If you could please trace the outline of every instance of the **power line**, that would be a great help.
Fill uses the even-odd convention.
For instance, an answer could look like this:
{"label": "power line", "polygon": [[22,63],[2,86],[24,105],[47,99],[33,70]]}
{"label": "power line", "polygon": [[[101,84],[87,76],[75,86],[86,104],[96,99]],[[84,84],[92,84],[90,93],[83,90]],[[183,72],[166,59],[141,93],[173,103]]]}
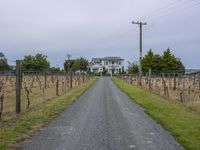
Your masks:
{"label": "power line", "polygon": [[162,11],[162,10],[174,5],[175,4],[176,4],[180,2],[181,1],[177,0],[173,2],[168,4],[169,5],[166,5],[163,7],[157,9],[139,18],[141,20],[143,20],[154,15],[156,14],[154,13],[157,13],[161,11]]}
{"label": "power line", "polygon": [[[188,6],[190,7],[187,7],[187,6],[180,9],[180,7],[178,6],[184,6],[183,3],[182,3],[178,0],[173,2],[165,6],[155,10],[141,17],[140,16],[140,20],[142,20],[143,22],[144,19],[148,21],[153,20],[155,20],[155,17],[158,18],[165,16],[166,15],[162,15],[166,13],[167,13],[167,15],[172,13],[177,12],[191,8],[199,4],[200,1],[198,0],[190,0],[189,3],[193,2],[191,3],[193,4]],[[197,3],[192,3],[194,2],[199,2]],[[186,4],[188,4],[187,2]],[[179,9],[177,9],[178,7]]]}
{"label": "power line", "polygon": [[200,5],[200,2],[199,2],[197,3],[196,3],[192,5],[186,6],[188,7],[182,7],[184,8],[174,10],[169,12],[166,12],[166,14],[159,15],[157,16],[153,16],[155,17],[157,18],[150,18],[146,20],[151,21],[159,18],[162,17],[168,16],[168,15],[176,13],[185,11],[189,9],[197,6]]}
{"label": "power line", "polygon": [[[166,16],[165,12],[168,15],[172,13],[177,12],[191,8],[196,6],[199,5],[199,0],[190,0],[189,2],[196,2],[198,1],[198,3],[196,3],[187,7],[181,8],[180,10],[180,6],[183,6],[182,3],[184,1],[176,0],[166,5],[151,12],[139,18],[142,22],[145,18],[147,21],[151,21],[161,17]],[[113,36],[108,36],[98,40],[99,41],[95,43],[98,43],[100,41],[110,41],[114,39],[116,39],[116,35],[114,38],[114,34]],[[124,35],[125,35],[133,30],[133,29],[129,29],[131,30],[128,30],[118,35],[117,34],[117,39],[120,39],[124,37]],[[179,7],[179,9],[176,8]],[[133,28],[135,29],[137,28]]]}

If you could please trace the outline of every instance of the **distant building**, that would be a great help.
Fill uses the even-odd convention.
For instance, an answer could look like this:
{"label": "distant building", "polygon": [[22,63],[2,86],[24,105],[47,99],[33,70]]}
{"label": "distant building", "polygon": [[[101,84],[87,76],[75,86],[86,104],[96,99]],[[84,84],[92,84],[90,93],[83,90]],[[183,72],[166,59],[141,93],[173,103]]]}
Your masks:
{"label": "distant building", "polygon": [[186,69],[185,74],[195,74],[200,73],[200,69]]}
{"label": "distant building", "polygon": [[119,57],[105,57],[101,58],[92,58],[92,62],[91,60],[90,65],[89,67],[91,72],[95,73],[99,73],[104,71],[104,70],[111,74],[114,74],[119,73],[124,71],[124,59],[123,59]]}

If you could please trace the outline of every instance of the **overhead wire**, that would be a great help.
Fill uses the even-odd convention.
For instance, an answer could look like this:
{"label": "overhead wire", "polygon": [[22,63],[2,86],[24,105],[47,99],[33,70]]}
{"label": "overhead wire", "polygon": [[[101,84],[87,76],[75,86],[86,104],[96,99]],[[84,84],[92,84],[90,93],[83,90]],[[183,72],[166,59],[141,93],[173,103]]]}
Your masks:
{"label": "overhead wire", "polygon": [[[184,0],[176,0],[166,5],[151,12],[139,18],[141,19],[138,20],[143,21],[146,19],[146,21],[151,21],[167,15],[169,15],[176,12],[180,12],[187,9],[194,7],[200,4],[200,1],[198,0],[190,0],[189,3],[191,4],[192,1],[192,5],[187,6],[183,4],[187,4],[182,2],[184,2]],[[117,39],[121,39],[122,38],[126,35],[132,31],[136,29],[137,28],[133,28],[129,30],[124,31],[126,32],[120,33],[117,37]],[[109,36],[104,38],[103,38],[98,41],[103,41],[105,40],[107,44],[108,42],[106,41],[113,41],[112,39],[116,39],[116,35],[114,38],[111,38],[114,36]],[[193,2],[198,2],[196,3]],[[186,7],[183,7],[184,6]]]}
{"label": "overhead wire", "polygon": [[137,19],[139,20],[143,20],[147,18],[152,16],[161,11],[164,11],[162,10],[170,7],[180,2],[179,0],[175,0],[177,1],[173,1],[173,2],[166,5],[151,12]]}
{"label": "overhead wire", "polygon": [[185,11],[189,9],[197,6],[200,5],[200,1],[196,3],[192,3],[194,4],[188,6],[182,7],[179,9],[173,9],[172,11],[166,12],[164,13],[166,14],[163,14],[159,15],[153,17],[155,18],[151,18],[147,19],[147,21],[151,21],[162,17],[167,16],[171,14],[177,13]]}
{"label": "overhead wire", "polygon": [[[155,10],[141,17],[139,17],[139,20],[144,21],[145,19],[149,20],[148,19],[159,15],[165,13],[167,13],[173,10],[177,10],[177,8],[179,8],[183,6],[185,5],[183,4],[187,4],[188,6],[188,3],[183,3],[182,4],[183,0],[175,0],[177,1],[172,1],[174,2],[167,4],[169,5],[165,5],[165,6]],[[195,3],[192,3],[196,1],[200,2],[199,0],[191,0],[188,2],[193,4],[192,5]]]}

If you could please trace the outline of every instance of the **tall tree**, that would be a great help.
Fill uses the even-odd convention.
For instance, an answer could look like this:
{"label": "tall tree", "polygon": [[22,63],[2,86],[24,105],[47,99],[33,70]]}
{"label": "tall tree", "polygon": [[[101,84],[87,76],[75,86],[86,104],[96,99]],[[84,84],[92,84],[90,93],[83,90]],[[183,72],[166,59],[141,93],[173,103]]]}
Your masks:
{"label": "tall tree", "polygon": [[7,58],[5,56],[1,51],[0,53],[0,71],[10,70],[10,67],[7,62]]}
{"label": "tall tree", "polygon": [[177,71],[184,72],[185,72],[185,67],[181,61],[181,59],[180,58],[176,58],[178,63],[178,66]]}
{"label": "tall tree", "polygon": [[86,61],[86,59],[81,57],[81,58],[76,59],[73,65],[73,70],[76,71],[80,70],[81,71],[87,71],[88,69],[88,64],[89,64],[87,59]]}
{"label": "tall tree", "polygon": [[169,48],[165,51],[164,52],[161,59],[162,61],[162,71],[166,72],[169,71],[177,71],[178,69],[178,62],[175,56],[172,54],[170,49]]}
{"label": "tall tree", "polygon": [[65,60],[64,65],[64,70],[67,71],[73,70],[72,69],[73,65],[75,61],[76,60]]}
{"label": "tall tree", "polygon": [[88,69],[88,64],[89,64],[87,59],[80,57],[82,58],[78,58],[73,60],[66,60],[64,63],[64,67],[65,71],[72,70],[75,72],[76,71],[87,71]]}
{"label": "tall tree", "polygon": [[152,50],[151,48],[143,58],[142,61],[142,71],[144,72],[148,72],[148,71],[150,67],[153,71],[153,67],[154,63],[153,65],[154,61],[153,63],[154,59],[154,54]]}
{"label": "tall tree", "polygon": [[161,56],[157,54],[154,54],[152,50],[150,49],[144,57],[143,56],[142,63],[142,68],[143,72],[148,72],[148,71],[150,67],[152,71],[156,72],[161,71],[165,72],[176,71],[185,71],[185,68],[183,64],[180,59],[176,58],[172,53],[170,49],[169,48],[165,51],[164,52],[162,56]]}
{"label": "tall tree", "polygon": [[161,63],[161,59],[160,55],[156,54],[154,54],[152,50],[151,48],[143,58],[142,61],[142,71],[144,72],[148,72],[150,68],[152,71],[161,71],[162,64]]}
{"label": "tall tree", "polygon": [[31,71],[45,71],[49,69],[50,68],[50,64],[48,60],[47,61],[47,56],[40,53],[39,53],[34,56],[30,55],[26,56],[24,56],[24,59],[22,61],[22,70]]}
{"label": "tall tree", "polygon": [[138,64],[132,63],[128,61],[129,66],[128,67],[128,72],[129,74],[133,74],[138,73],[139,69],[137,68],[140,66],[136,65]]}
{"label": "tall tree", "polygon": [[162,69],[162,63],[161,56],[157,54],[154,54],[153,60],[152,63],[152,69],[151,67],[152,71],[157,72],[161,71]]}

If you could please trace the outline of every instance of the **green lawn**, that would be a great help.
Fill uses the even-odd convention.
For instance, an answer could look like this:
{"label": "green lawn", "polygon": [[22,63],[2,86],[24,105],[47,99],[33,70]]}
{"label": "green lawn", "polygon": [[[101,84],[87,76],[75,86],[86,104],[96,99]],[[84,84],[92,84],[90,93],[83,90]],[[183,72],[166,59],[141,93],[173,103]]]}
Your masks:
{"label": "green lawn", "polygon": [[200,114],[188,108],[177,102],[168,100],[164,98],[157,95],[151,93],[140,88],[126,83],[116,78],[113,78],[114,83],[121,89],[132,99],[135,101],[144,108],[145,108],[145,112],[150,115],[150,116],[160,124],[167,130],[171,132],[175,139],[188,150],[200,150]]}
{"label": "green lawn", "polygon": [[5,150],[16,144],[21,140],[27,137],[33,132],[38,130],[43,126],[50,120],[55,117],[81,95],[98,79],[96,78],[84,84],[71,90],[62,96],[53,99],[43,104],[36,108],[24,113],[22,113],[14,120],[10,120],[6,122],[0,122],[0,150]]}

